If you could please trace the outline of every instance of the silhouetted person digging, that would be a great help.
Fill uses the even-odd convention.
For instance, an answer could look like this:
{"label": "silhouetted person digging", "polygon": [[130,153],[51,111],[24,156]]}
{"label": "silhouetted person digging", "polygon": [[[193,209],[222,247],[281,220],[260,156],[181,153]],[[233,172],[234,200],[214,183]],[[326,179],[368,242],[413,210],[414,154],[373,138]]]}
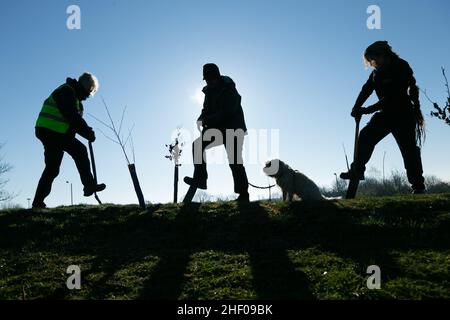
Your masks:
{"label": "silhouetted person digging", "polygon": [[45,168],[39,181],[32,207],[35,208],[45,208],[44,199],[50,194],[53,181],[58,176],[61,163],[65,152],[67,152],[74,160],[80,175],[81,180],[84,186],[84,196],[87,197],[106,188],[105,184],[96,184],[90,169],[90,163],[86,147],[74,136],[78,134],[92,143],[96,139],[94,130],[90,128],[82,117],[83,113],[83,107],[82,102],[94,94],[98,88],[98,82],[95,76],[85,72],[78,80],[67,78],[66,83],[59,87],[45,100],[35,126],[36,137],[42,142],[45,152]]}
{"label": "silhouetted person digging", "polygon": [[226,76],[222,76],[217,65],[213,64],[206,64],[203,68],[203,77],[207,84],[203,89],[205,96],[202,112],[197,121],[197,126],[202,135],[193,142],[193,148],[194,172],[193,178],[185,176],[184,180],[187,184],[202,189],[207,189],[207,170],[205,150],[220,145],[225,145],[230,168],[232,172],[234,183],[234,192],[240,194],[236,201],[243,202],[249,202],[248,183],[247,177],[243,162],[242,156],[244,137],[247,130],[245,122],[243,110],[241,104],[241,98],[232,79]]}
{"label": "silhouetted person digging", "polygon": [[[377,41],[368,47],[364,54],[366,65],[374,68],[369,78],[362,88],[351,113],[352,117],[359,118],[364,114],[370,114],[375,112],[368,124],[360,131],[356,160],[351,166],[350,171],[341,174],[341,179],[355,179],[364,180],[365,169],[377,143],[389,134],[392,133],[401,151],[407,173],[408,180],[411,184],[414,194],[424,193],[425,189],[420,149],[423,136],[424,120],[420,109],[419,92],[412,70],[407,62],[399,57],[392,49],[387,41]],[[380,101],[366,108],[362,107],[364,103],[373,92],[375,91]]]}

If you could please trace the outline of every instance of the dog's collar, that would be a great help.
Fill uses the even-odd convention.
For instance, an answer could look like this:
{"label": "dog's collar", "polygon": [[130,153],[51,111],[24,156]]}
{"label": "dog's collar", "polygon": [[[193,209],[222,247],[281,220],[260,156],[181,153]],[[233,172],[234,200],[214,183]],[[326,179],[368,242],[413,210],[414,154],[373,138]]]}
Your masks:
{"label": "dog's collar", "polygon": [[277,178],[281,178],[283,175],[283,171],[285,170],[278,170],[281,171],[279,175],[278,174]]}

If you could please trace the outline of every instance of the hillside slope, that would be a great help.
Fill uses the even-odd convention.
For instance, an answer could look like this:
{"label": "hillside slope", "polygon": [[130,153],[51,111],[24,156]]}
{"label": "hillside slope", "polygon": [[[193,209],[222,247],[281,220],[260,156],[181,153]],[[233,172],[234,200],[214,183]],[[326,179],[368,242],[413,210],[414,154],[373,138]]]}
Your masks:
{"label": "hillside slope", "polygon": [[[256,202],[240,207],[231,202],[184,205],[152,205],[145,212],[133,205],[123,206],[116,205],[63,207],[35,212],[24,210],[0,211],[0,299],[32,299],[41,298],[64,299],[331,299],[395,299],[450,298],[450,194],[333,201],[318,203],[282,203]],[[68,265],[78,265],[81,269],[81,290],[67,290],[66,284]],[[382,281],[380,290],[369,290],[366,285],[367,269],[371,265],[379,265]]]}

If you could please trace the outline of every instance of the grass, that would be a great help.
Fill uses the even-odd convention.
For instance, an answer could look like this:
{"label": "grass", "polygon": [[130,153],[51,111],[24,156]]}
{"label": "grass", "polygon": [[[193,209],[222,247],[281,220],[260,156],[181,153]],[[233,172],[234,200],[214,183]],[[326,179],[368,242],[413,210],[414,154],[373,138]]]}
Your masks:
{"label": "grass", "polygon": [[[242,206],[229,202],[183,205],[151,205],[144,211],[133,205],[71,206],[33,212],[26,210],[0,210],[0,299],[288,299],[450,299],[450,194],[437,195],[406,196],[333,201],[317,203],[282,203],[256,202]],[[66,285],[68,265],[79,265],[82,273],[81,290],[67,290]],[[366,272],[369,265],[378,265],[381,270],[381,290],[368,290],[366,283],[369,276]]]}

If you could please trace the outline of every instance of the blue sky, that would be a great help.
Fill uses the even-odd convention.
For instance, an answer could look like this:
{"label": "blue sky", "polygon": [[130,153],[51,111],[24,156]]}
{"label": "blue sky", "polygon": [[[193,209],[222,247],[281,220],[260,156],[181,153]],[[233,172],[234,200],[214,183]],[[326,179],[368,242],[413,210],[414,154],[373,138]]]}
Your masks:
{"label": "blue sky", "polygon": [[[8,189],[17,193],[16,203],[26,206],[28,198],[32,198],[43,167],[43,147],[34,135],[34,124],[44,99],[69,76],[76,77],[86,70],[96,74],[100,81],[100,92],[85,103],[86,111],[102,119],[107,118],[101,102],[103,96],[117,119],[123,107],[128,106],[126,126],[135,124],[134,137],[137,169],[146,200],[153,202],[170,202],[172,197],[173,166],[164,156],[173,131],[179,125],[194,134],[195,121],[201,109],[195,98],[203,85],[201,72],[203,63],[214,62],[220,66],[222,73],[233,78],[240,93],[248,127],[254,129],[278,129],[280,136],[279,152],[281,159],[309,176],[320,185],[331,185],[335,173],[346,169],[342,148],[344,142],[351,157],[354,124],[349,112],[362,85],[369,75],[362,62],[362,51],[375,40],[388,40],[394,48],[413,68],[419,85],[440,102],[445,101],[445,90],[440,72],[441,65],[448,68],[450,5],[449,1],[254,1],[250,0],[182,1],[122,1],[118,0],[74,1],[3,1],[0,15],[1,51],[0,97],[2,112],[0,127],[0,141],[6,143],[1,152],[14,168],[8,175]],[[100,196],[104,202],[135,203],[136,199],[124,158],[119,148],[97,132],[95,147],[99,179],[109,186]],[[450,129],[437,119],[428,118],[428,138],[423,150],[424,173],[450,181],[448,140]],[[82,188],[73,160],[66,155],[47,204],[53,206],[70,203],[69,180],[73,183],[75,203],[95,203],[82,196]],[[369,165],[381,169],[383,155],[386,151],[386,171],[403,170],[403,163],[394,139],[390,136],[378,145]],[[226,164],[210,164],[209,169],[209,193],[216,195],[230,195],[233,191],[231,173]],[[381,7],[382,30],[370,30],[366,27],[367,7],[373,3]],[[66,8],[74,3],[81,8],[81,30],[68,30]],[[247,164],[248,179],[255,184],[266,185],[268,181],[261,171],[261,164]],[[193,166],[186,163],[181,168],[180,176],[192,175]],[[431,105],[422,97],[422,108],[428,115]],[[102,126],[87,116],[88,122],[96,129]],[[184,161],[189,162],[190,146],[186,146]],[[257,199],[260,192],[251,189],[251,199]],[[180,180],[180,194],[187,192],[184,183]]]}

